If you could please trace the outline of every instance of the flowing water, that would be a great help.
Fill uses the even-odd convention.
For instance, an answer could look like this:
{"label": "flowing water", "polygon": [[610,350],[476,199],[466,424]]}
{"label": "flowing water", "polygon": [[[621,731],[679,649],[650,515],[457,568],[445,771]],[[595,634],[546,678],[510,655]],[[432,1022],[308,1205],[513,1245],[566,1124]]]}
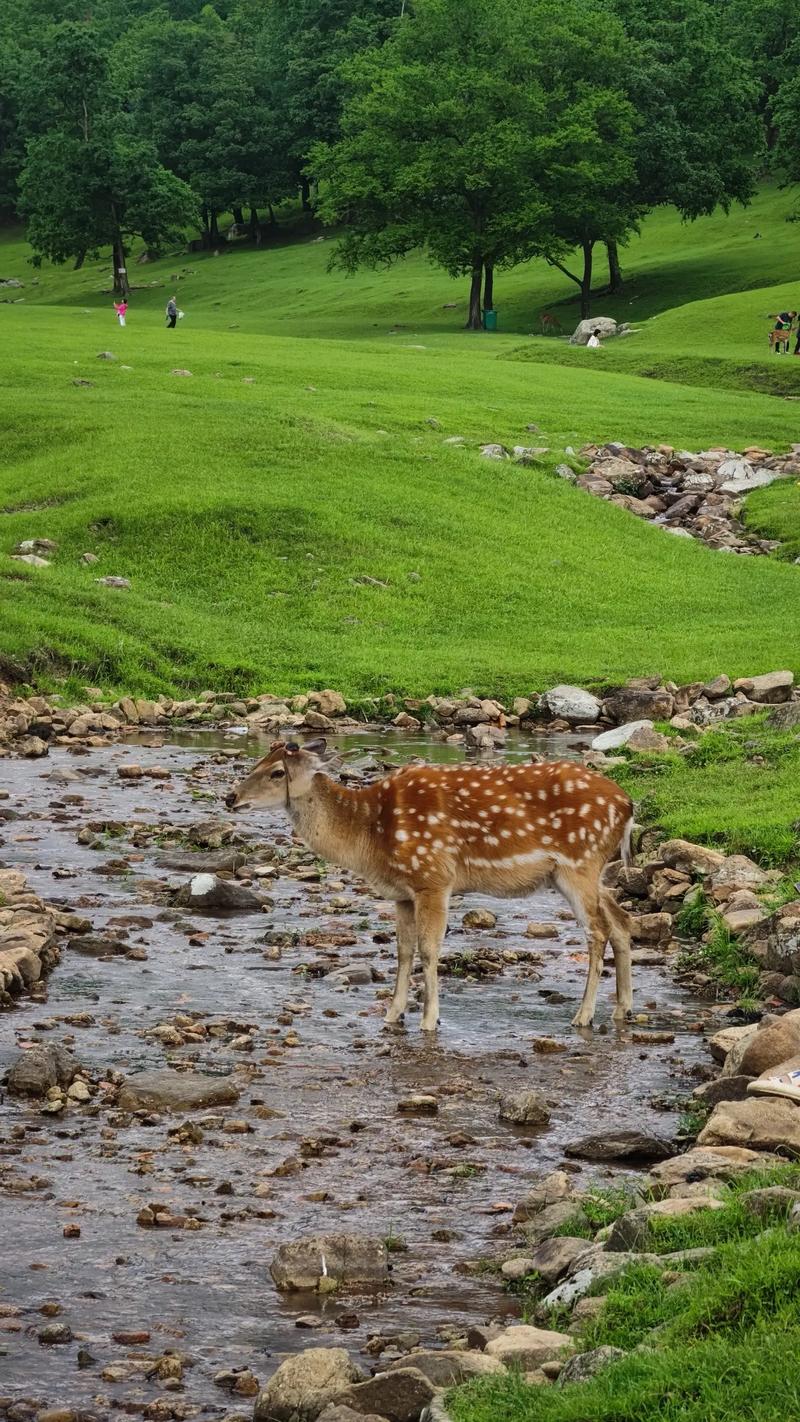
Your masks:
{"label": "flowing water", "polygon": [[[135,1414],[164,1390],[136,1362],[174,1348],[188,1363],[175,1403],[225,1415],[233,1404],[212,1380],[218,1370],[248,1365],[263,1382],[284,1354],[312,1344],[360,1349],[370,1334],[413,1330],[427,1343],[519,1306],[477,1262],[512,1248],[511,1209],[536,1177],[559,1163],[568,1140],[622,1122],[673,1134],[678,1116],[664,1102],[687,1090],[703,1052],[699,1010],[658,962],[635,968],[636,1010],[647,1014],[647,1026],[673,1031],[675,1043],[643,1044],[611,1024],[613,979],[604,973],[594,1034],[570,1028],[586,972],[581,934],[562,900],[547,889],[524,901],[454,901],[443,957],[442,1028],[434,1043],[423,1039],[413,1009],[405,1031],[381,1028],[394,960],[391,905],[374,901],[350,875],[297,853],[282,817],[248,815],[234,826],[274,876],[252,881],[271,903],[261,911],[214,918],[165,906],[191,872],[166,863],[164,844],[200,821],[227,818],[222,797],[263,745],[239,733],[141,734],[120,745],[78,753],[56,747],[45,761],[0,761],[0,780],[18,817],[1,827],[0,864],[20,868],[43,898],[91,919],[93,931],[123,938],[131,954],[97,961],[66,945],[43,1003],[27,1003],[0,1018],[0,1073],[28,1041],[65,1041],[95,1078],[188,1062],[201,1074],[232,1074],[242,1093],[237,1105],[192,1114],[123,1116],[97,1092],[91,1102],[53,1116],[10,1096],[0,1106],[0,1393],[107,1412],[112,1406]],[[375,1297],[280,1296],[268,1266],[279,1245],[300,1236],[335,1232],[375,1236],[392,1241],[392,1287]],[[368,732],[338,741],[348,764],[461,758],[464,752],[439,742]],[[545,1093],[554,1114],[545,1131],[507,1126],[497,1117],[500,1092],[536,1087]],[[198,1014],[211,1031],[204,1041],[175,1048],[143,1034],[178,1014]],[[194,1217],[199,1229],[144,1229],[136,1222],[140,1209],[152,1201]],[[73,1331],[71,1343],[44,1347],[36,1335],[56,1309]],[[397,1103],[417,1091],[437,1096],[437,1115],[401,1115]],[[497,913],[496,929],[468,931],[460,922],[467,908],[484,905]],[[120,780],[117,768],[131,762],[168,769],[168,779]],[[370,969],[356,987],[318,974],[347,965]],[[534,747],[559,758],[574,752],[574,742],[555,737]],[[203,1137],[194,1142],[169,1133],[188,1119],[200,1122]],[[490,948],[503,971],[485,977],[474,969]],[[533,742],[512,737],[507,756],[526,759]],[[525,937],[529,922],[553,925],[554,938]],[[114,1342],[115,1332],[150,1334],[143,1346]],[[87,825],[97,829],[96,848],[80,844],[76,834]],[[310,1313],[319,1326],[310,1334],[294,1320]],[[552,1039],[560,1050],[534,1051],[540,1038]],[[604,1178],[599,1167],[583,1167],[583,1178]]]}

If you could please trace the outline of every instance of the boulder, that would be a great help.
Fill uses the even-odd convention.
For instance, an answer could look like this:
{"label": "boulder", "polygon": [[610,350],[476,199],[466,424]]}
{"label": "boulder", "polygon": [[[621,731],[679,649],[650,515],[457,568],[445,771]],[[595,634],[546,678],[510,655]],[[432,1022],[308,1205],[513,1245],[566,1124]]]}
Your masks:
{"label": "boulder", "polygon": [[762,1096],[750,1096],[742,1101],[724,1102],[717,1105],[705,1126],[698,1136],[698,1146],[735,1145],[793,1155],[800,1155],[800,1104],[783,1097]]}
{"label": "boulder", "polygon": [[553,1236],[555,1232],[563,1230],[576,1232],[586,1226],[587,1220],[579,1198],[567,1198],[553,1202],[529,1215],[524,1204],[518,1206],[514,1213],[513,1222],[523,1226],[522,1232],[529,1243],[534,1244]]}
{"label": "boulder", "polygon": [[529,1256],[530,1272],[536,1272],[547,1284],[555,1284],[571,1267],[578,1256],[585,1253],[587,1245],[586,1239],[568,1236],[557,1236],[543,1241],[531,1251]]}
{"label": "boulder", "polygon": [[423,1374],[434,1387],[443,1389],[458,1386],[475,1377],[502,1374],[507,1370],[502,1362],[484,1352],[447,1350],[431,1351],[414,1352],[390,1364],[388,1371],[395,1372],[402,1369],[411,1368]]}
{"label": "boulder", "polygon": [[791,671],[777,671],[775,672],[748,678],[741,678],[734,683],[734,690],[743,693],[748,700],[763,703],[773,704],[786,702],[790,700],[795,677]]}
{"label": "boulder", "polygon": [[359,1286],[365,1288],[381,1288],[389,1285],[388,1258],[385,1244],[379,1239],[347,1234],[335,1234],[304,1237],[281,1246],[272,1261],[270,1271],[277,1288],[282,1291],[307,1290],[330,1291],[342,1286]]}
{"label": "boulder", "polygon": [[770,714],[768,718],[768,724],[778,730],[786,731],[800,725],[800,701],[792,701],[776,707]]}
{"label": "boulder", "polygon": [[635,1160],[662,1160],[670,1156],[673,1149],[668,1139],[636,1128],[611,1128],[607,1130],[585,1136],[564,1146],[565,1154],[595,1161]]}
{"label": "boulder", "polygon": [[596,722],[600,714],[600,702],[598,698],[582,688],[561,684],[549,690],[542,696],[540,704],[552,718],[565,720],[574,724]]}
{"label": "boulder", "polygon": [[321,691],[308,693],[308,702],[323,716],[332,717],[344,715],[347,709],[345,699],[338,691],[326,689]]}
{"label": "boulder", "polygon": [[352,1384],[360,1381],[364,1375],[342,1348],[312,1348],[286,1359],[267,1382],[256,1399],[254,1410],[254,1422],[313,1422],[328,1404]]}
{"label": "boulder", "polygon": [[618,334],[618,323],[612,318],[598,316],[580,321],[569,341],[573,345],[586,346],[591,336],[595,331],[599,331],[601,340]]}
{"label": "boulder", "polygon": [[718,851],[681,839],[672,839],[663,842],[658,848],[658,857],[670,868],[695,876],[705,876],[718,870],[724,862],[726,856]]}
{"label": "boulder", "polygon": [[169,1113],[196,1110],[235,1103],[239,1097],[239,1089],[230,1077],[206,1076],[195,1073],[181,1073],[168,1069],[160,1069],[135,1074],[124,1081],[118,1099],[118,1108],[123,1111],[150,1110]]}
{"label": "boulder", "polygon": [[614,750],[626,746],[634,734],[641,730],[653,730],[653,724],[651,720],[644,719],[629,722],[623,725],[604,732],[593,738],[591,745],[592,750],[605,751]]}
{"label": "boulder", "polygon": [[514,1124],[542,1127],[549,1124],[551,1114],[546,1101],[542,1094],[535,1090],[524,1090],[503,1094],[499,1104],[499,1116],[501,1120]]}
{"label": "boulder", "polygon": [[250,889],[234,881],[224,880],[211,873],[200,873],[193,876],[189,883],[180,890],[176,899],[177,904],[198,912],[214,914],[232,912],[258,912],[263,906],[263,901],[260,896]]}
{"label": "boulder", "polygon": [[607,694],[603,703],[604,714],[616,724],[626,724],[635,720],[668,721],[674,712],[674,698],[672,693],[663,688],[651,689],[640,687],[620,687]]}
{"label": "boulder", "polygon": [[57,1044],[35,1045],[20,1053],[8,1072],[7,1087],[10,1094],[39,1097],[45,1096],[49,1090],[55,1087],[66,1088],[71,1084],[79,1068],[79,1063],[67,1049]]}
{"label": "boulder", "polygon": [[718,486],[719,492],[724,494],[739,495],[745,494],[754,489],[768,485],[781,476],[778,471],[764,467],[754,468],[745,461],[736,461],[730,460],[721,465],[718,471],[718,475],[729,466],[738,466],[736,472],[724,478]]}
{"label": "boulder", "polygon": [[724,902],[735,893],[743,889],[751,889],[761,886],[767,879],[766,872],[745,855],[734,855],[726,858],[720,866],[710,874],[709,880],[711,893],[716,902]]}
{"label": "boulder", "polygon": [[764,968],[790,976],[800,974],[800,898],[784,905],[759,923],[744,932],[742,941]]}
{"label": "boulder", "polygon": [[516,1208],[514,1220],[527,1219],[549,1206],[570,1196],[572,1192],[572,1178],[564,1171],[555,1171],[547,1175],[532,1188]]}
{"label": "boulder", "polygon": [[717,1062],[724,1062],[729,1054],[738,1044],[752,1037],[758,1029],[758,1023],[751,1023],[722,1029],[708,1039],[708,1046],[712,1056]]}
{"label": "boulder", "polygon": [[418,1422],[420,1415],[436,1395],[437,1389],[424,1373],[413,1366],[413,1354],[406,1361],[404,1367],[378,1374],[370,1380],[350,1386],[337,1398],[337,1402],[362,1415],[377,1414],[391,1422]]}
{"label": "boulder", "polygon": [[778,1017],[765,1018],[753,1034],[743,1039],[728,1053],[723,1068],[723,1076],[743,1075],[753,1077],[772,1071],[788,1059],[800,1053],[800,1009],[796,1009]]}
{"label": "boulder", "polygon": [[627,1356],[624,1350],[610,1345],[604,1345],[597,1348],[575,1355],[567,1360],[559,1374],[558,1385],[563,1386],[587,1381],[603,1369]]}
{"label": "boulder", "polygon": [[756,1218],[768,1222],[773,1222],[778,1218],[787,1218],[800,1204],[800,1191],[778,1186],[772,1186],[744,1192],[739,1197],[739,1202],[747,1212]]}
{"label": "boulder", "polygon": [[376,1414],[361,1414],[356,1412],[350,1407],[333,1402],[327,1405],[319,1417],[319,1422],[386,1422],[386,1419],[380,1417]]}
{"label": "boulder", "polygon": [[665,1219],[679,1218],[703,1209],[717,1209],[723,1207],[723,1202],[708,1195],[697,1197],[685,1197],[671,1198],[653,1202],[630,1211],[615,1220],[605,1246],[607,1251],[612,1252],[637,1250],[645,1248],[651,1243],[651,1222],[655,1219]]}
{"label": "boulder", "polygon": [[773,1163],[765,1160],[764,1155],[754,1150],[733,1146],[696,1147],[686,1153],[654,1165],[650,1172],[651,1178],[667,1189],[681,1183],[699,1182],[708,1179],[728,1181],[743,1173]]}
{"label": "boulder", "polygon": [[665,753],[671,749],[671,743],[668,737],[652,728],[640,726],[630,737],[627,743],[629,749],[636,752]]}
{"label": "boulder", "polygon": [[545,1362],[560,1358],[567,1352],[575,1352],[575,1341],[568,1335],[557,1331],[542,1329],[529,1325],[514,1325],[507,1328],[487,1344],[486,1353],[506,1365],[525,1370],[536,1368]]}

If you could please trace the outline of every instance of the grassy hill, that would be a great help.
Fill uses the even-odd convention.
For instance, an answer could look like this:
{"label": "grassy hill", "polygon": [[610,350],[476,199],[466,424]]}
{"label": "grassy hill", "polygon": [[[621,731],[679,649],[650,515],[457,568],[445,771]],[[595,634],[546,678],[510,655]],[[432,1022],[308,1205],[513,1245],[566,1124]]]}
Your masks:
{"label": "grassy hill", "polygon": [[[793,278],[797,236],[787,195],[766,190],[751,209],[685,226],[669,211],[655,215],[625,253],[626,289],[616,300],[598,299],[595,311],[642,323],[637,335],[595,353],[529,334],[547,309],[570,331],[577,315],[565,279],[539,262],[499,276],[497,336],[462,331],[465,289],[417,257],[391,270],[347,279],[325,271],[331,243],[307,238],[260,251],[226,249],[219,257],[176,254],[137,268],[127,329],[115,325],[105,262],[33,273],[18,234],[0,243],[0,277],[24,280],[23,300],[1,306],[0,651],[44,682],[56,675],[136,691],[205,686],[287,691],[327,682],[354,696],[390,689],[427,693],[470,685],[503,693],[524,692],[560,678],[588,682],[659,671],[679,679],[797,664],[800,569],[776,561],[727,558],[674,538],[568,486],[551,469],[586,440],[786,446],[798,437],[799,361],[768,358],[766,313],[800,302]],[[755,496],[758,524],[792,538],[800,525],[797,488],[785,485]],[[549,447],[535,469],[485,461],[474,445],[490,440]],[[38,536],[59,540],[53,567],[33,570],[6,558],[18,539]],[[164,330],[163,305],[174,288],[187,315],[174,332]],[[129,592],[96,585],[105,573],[131,578]],[[473,447],[445,446],[450,435],[462,435]],[[93,567],[78,561],[86,550],[99,556]]]}

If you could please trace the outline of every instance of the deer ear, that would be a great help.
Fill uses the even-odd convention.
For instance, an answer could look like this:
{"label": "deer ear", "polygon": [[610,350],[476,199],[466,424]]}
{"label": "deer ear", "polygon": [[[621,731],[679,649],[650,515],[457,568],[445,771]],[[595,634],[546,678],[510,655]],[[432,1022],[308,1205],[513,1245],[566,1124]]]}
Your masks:
{"label": "deer ear", "polygon": [[305,743],[304,749],[320,756],[326,752],[327,748],[327,743],[325,738],[319,738]]}

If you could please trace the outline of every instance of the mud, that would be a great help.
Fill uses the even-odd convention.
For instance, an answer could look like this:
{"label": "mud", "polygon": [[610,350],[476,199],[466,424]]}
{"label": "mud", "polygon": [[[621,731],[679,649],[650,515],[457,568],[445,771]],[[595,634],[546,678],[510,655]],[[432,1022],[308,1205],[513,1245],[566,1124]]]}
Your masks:
{"label": "mud", "polygon": [[[8,1096],[0,1107],[0,1207],[3,1229],[0,1311],[0,1393],[107,1414],[113,1407],[135,1415],[161,1397],[157,1417],[250,1410],[213,1383],[220,1370],[247,1366],[263,1381],[284,1354],[314,1344],[361,1349],[370,1335],[412,1331],[429,1344],[520,1306],[481,1263],[511,1248],[511,1210],[536,1175],[560,1162],[570,1139],[623,1123],[674,1135],[678,1114],[666,1107],[692,1086],[692,1070],[705,1056],[700,1028],[705,1010],[676,988],[665,965],[636,967],[636,1009],[646,1019],[621,1032],[611,1026],[613,980],[606,972],[599,997],[599,1031],[579,1034],[568,1025],[581,995],[585,963],[580,933],[559,896],[545,891],[526,901],[454,903],[444,953],[441,1032],[433,1045],[422,1038],[415,1009],[405,1030],[383,1030],[382,1015],[393,972],[392,914],[346,874],[297,849],[282,818],[248,816],[202,854],[227,854],[260,893],[270,902],[262,910],[218,919],[169,906],[199,853],[187,840],[188,827],[213,820],[231,823],[221,798],[259,745],[236,733],[173,733],[169,743],[154,732],[87,753],[55,749],[45,761],[5,760],[0,780],[18,817],[2,826],[0,864],[21,869],[42,897],[91,921],[92,935],[116,939],[117,953],[88,957],[76,933],[48,984],[46,1002],[26,1004],[0,1018],[0,1074],[25,1042],[57,1041],[69,1044],[91,1078],[91,1099],[54,1115]],[[390,1240],[393,1287],[380,1297],[280,1296],[268,1268],[279,1245],[302,1235],[337,1231]],[[237,1105],[174,1115],[121,1113],[115,1105],[117,1074],[187,1063],[196,1074],[229,1075],[242,1091]],[[389,734],[350,737],[340,743],[349,764],[462,756],[455,748]],[[552,1108],[552,1123],[542,1132],[499,1122],[498,1095],[522,1086],[542,1089]],[[183,1381],[147,1379],[147,1360],[172,1349],[184,1359]],[[190,1227],[144,1228],[136,1216],[154,1202]],[[397,1105],[416,1092],[436,1096],[437,1114],[406,1114]],[[475,906],[497,913],[495,929],[466,930],[461,916]],[[71,1341],[45,1345],[37,1335],[52,1322],[68,1324]],[[167,770],[166,778],[119,779],[119,765]],[[204,1034],[177,1047],[169,1033],[146,1035],[163,1023],[191,1036],[194,1020]],[[373,980],[349,987],[321,973],[345,967]],[[553,938],[526,937],[529,922],[553,925]],[[553,737],[540,751],[569,755],[570,742]],[[510,742],[509,757],[529,756],[528,737]],[[536,1051],[546,1037],[559,1049]],[[313,1332],[295,1322],[312,1315]]]}

